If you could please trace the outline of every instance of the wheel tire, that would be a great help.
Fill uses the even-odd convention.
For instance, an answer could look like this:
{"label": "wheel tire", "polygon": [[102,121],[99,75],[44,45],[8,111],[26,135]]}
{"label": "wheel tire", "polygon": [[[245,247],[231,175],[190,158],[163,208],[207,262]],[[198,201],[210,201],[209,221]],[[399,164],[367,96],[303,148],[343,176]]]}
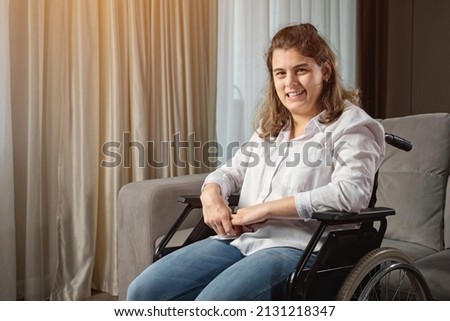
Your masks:
{"label": "wheel tire", "polygon": [[[380,281],[391,273],[403,273],[403,277],[399,281],[403,281],[406,276],[412,290],[412,295],[409,299],[413,298],[417,300],[426,300],[431,299],[430,292],[422,276],[418,270],[414,261],[407,255],[398,249],[392,248],[377,248],[364,256],[355,266],[346,278],[339,291],[337,296],[337,300],[368,300],[367,293],[378,293],[373,291],[377,291],[380,287]],[[394,290],[395,294],[402,293],[401,284]],[[372,296],[370,300],[387,300],[387,298]],[[406,300],[403,298],[393,297],[392,300]]]}

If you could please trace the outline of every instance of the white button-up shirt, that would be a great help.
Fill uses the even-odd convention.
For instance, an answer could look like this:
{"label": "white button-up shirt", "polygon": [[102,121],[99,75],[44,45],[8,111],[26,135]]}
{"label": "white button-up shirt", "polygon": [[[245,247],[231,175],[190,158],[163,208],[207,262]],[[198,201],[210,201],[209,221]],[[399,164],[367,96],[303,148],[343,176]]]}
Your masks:
{"label": "white button-up shirt", "polygon": [[260,138],[256,132],[249,142],[240,148],[229,162],[206,177],[205,184],[212,182],[220,185],[222,194],[226,199],[231,193],[240,191],[239,207],[245,207],[294,195],[298,215],[298,219],[272,219],[248,227],[247,231],[230,243],[247,255],[264,248],[279,246],[286,246],[304,249],[319,223],[310,219],[312,212],[327,210],[358,212],[368,205],[372,191],[374,176],[384,156],[385,151],[384,130],[380,123],[373,119],[360,108],[346,102],[345,111],[336,121],[328,125],[319,122],[319,114],[306,125],[304,135],[290,140],[290,128],[283,129],[276,138],[269,141]]}

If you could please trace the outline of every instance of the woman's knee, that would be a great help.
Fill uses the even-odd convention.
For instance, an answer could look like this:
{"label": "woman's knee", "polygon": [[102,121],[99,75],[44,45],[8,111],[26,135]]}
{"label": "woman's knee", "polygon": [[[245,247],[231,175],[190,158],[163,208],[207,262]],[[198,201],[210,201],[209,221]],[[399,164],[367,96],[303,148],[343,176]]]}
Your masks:
{"label": "woman's knee", "polygon": [[173,300],[177,293],[179,285],[166,275],[158,268],[155,268],[151,265],[135,279],[129,285],[127,293],[127,300],[132,301],[157,301],[161,300],[166,301]]}
{"label": "woman's knee", "polygon": [[130,301],[137,301],[146,300],[148,299],[143,296],[148,292],[144,290],[146,286],[145,286],[138,277],[132,281],[128,287],[127,292],[127,300]]}
{"label": "woman's knee", "polygon": [[152,264],[148,267],[130,283],[127,293],[127,300],[134,301],[147,300],[145,301],[163,300],[170,299],[164,294],[168,289],[172,288],[170,281],[166,274],[170,265],[165,264],[164,260],[162,260]]}
{"label": "woman's knee", "polygon": [[128,286],[127,300],[149,300],[194,299],[193,295],[198,293],[213,279],[225,269],[243,257],[239,250],[228,244],[213,240],[204,240],[174,252],[152,264]]}

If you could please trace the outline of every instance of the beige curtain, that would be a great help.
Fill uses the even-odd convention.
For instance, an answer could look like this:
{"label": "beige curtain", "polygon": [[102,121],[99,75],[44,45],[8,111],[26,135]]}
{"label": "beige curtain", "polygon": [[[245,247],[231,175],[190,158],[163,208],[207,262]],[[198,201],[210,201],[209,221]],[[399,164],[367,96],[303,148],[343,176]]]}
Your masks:
{"label": "beige curtain", "polygon": [[0,300],[15,300],[16,296],[16,248],[15,231],[14,208],[14,187],[12,147],[12,137],[10,79],[10,68],[9,63],[10,59],[9,48],[9,1],[5,0],[0,0]]}
{"label": "beige curtain", "polygon": [[[17,278],[17,296],[29,300],[50,299],[59,300],[76,300],[89,296],[93,288],[117,295],[116,197],[121,186],[131,181],[204,172],[208,170],[208,165],[201,161],[201,145],[214,138],[215,117],[217,1],[203,0],[2,0],[2,9],[9,7],[2,15],[0,32],[10,34],[6,47],[1,47],[2,76],[10,85],[10,102],[1,100],[11,117],[2,118],[1,153],[8,165],[0,168],[0,178],[14,170],[1,189],[1,197],[6,196],[10,203],[6,210],[9,215],[8,230],[15,241],[7,242],[9,257],[2,251],[2,272],[6,271],[13,280]],[[184,141],[190,142],[186,148]]]}

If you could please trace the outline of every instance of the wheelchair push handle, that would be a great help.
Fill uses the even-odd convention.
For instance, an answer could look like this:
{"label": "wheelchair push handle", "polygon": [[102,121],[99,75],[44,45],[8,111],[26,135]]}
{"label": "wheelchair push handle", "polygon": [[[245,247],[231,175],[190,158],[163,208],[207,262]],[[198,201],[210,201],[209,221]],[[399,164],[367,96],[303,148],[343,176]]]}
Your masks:
{"label": "wheelchair push handle", "polygon": [[385,136],[385,142],[395,147],[405,151],[410,151],[412,148],[412,143],[409,141],[401,137],[390,133],[386,133]]}

